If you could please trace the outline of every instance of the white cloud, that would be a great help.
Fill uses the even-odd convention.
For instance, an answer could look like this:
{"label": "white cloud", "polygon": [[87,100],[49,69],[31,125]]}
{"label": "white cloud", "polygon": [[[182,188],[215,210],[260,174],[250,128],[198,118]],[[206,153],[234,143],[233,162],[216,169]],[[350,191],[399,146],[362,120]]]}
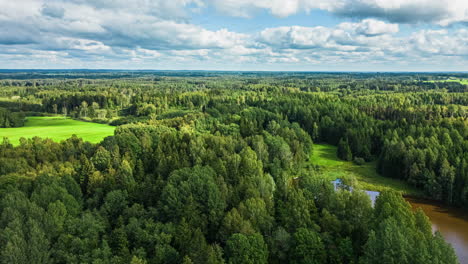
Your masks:
{"label": "white cloud", "polygon": [[99,11],[97,12],[110,10],[119,12],[123,11],[135,14],[143,14],[165,19],[175,20],[187,18],[187,9],[196,9],[201,7],[205,4],[200,0],[130,0],[132,1],[124,0],[68,0],[70,1],[62,0],[54,0],[62,3],[73,3],[82,6],[89,6]]}
{"label": "white cloud", "polygon": [[[468,30],[450,26],[442,30],[423,30],[409,34],[399,32],[399,22],[409,23],[428,22],[448,25],[467,20],[467,10],[465,1],[454,0],[449,3],[445,0],[436,1],[422,0],[309,0],[171,0],[137,0],[133,1],[115,0],[24,0],[18,1],[0,0],[0,67],[14,67],[19,64],[25,67],[44,67],[48,61],[64,66],[113,68],[120,67],[148,67],[157,68],[161,65],[177,65],[182,68],[207,64],[222,65],[221,69],[233,64],[270,65],[334,64],[341,65],[384,63],[418,63],[425,58],[432,58],[426,62],[441,66],[450,61],[468,65]],[[330,27],[281,26],[262,29],[249,33],[235,32],[220,25],[207,29],[190,21],[191,14],[211,5],[226,14],[243,17],[251,17],[264,10],[279,18],[316,9],[326,10],[337,15],[354,17],[353,22],[346,22]]]}
{"label": "white cloud", "polygon": [[301,7],[301,0],[255,0],[257,1],[249,0],[211,0],[211,3],[220,11],[226,14],[234,16],[243,17],[249,17],[254,15],[258,11],[262,9],[266,9],[270,11],[273,15],[280,17],[285,17],[297,13]]}
{"label": "white cloud", "polygon": [[[0,0],[0,33],[0,43],[7,44],[24,44],[38,42],[54,42],[54,39],[63,37],[95,40],[109,46],[134,47],[140,46],[144,48],[157,49],[173,49],[225,48],[238,44],[243,41],[244,35],[223,29],[215,31],[211,31],[179,20],[182,15],[185,6],[192,4],[200,5],[199,0],[149,1],[145,0],[129,1],[113,1],[105,0],[93,1],[89,0],[57,1],[49,1],[25,0],[31,6],[26,7],[20,4],[14,5],[4,0]],[[165,19],[166,15],[176,19]],[[7,5],[3,6],[4,1]]]}
{"label": "white cloud", "polygon": [[434,65],[444,65],[448,55],[457,57],[459,62],[467,62],[468,56],[468,30],[464,29],[454,30],[424,30],[416,32],[409,37],[397,36],[398,26],[374,20],[366,20],[359,23],[342,23],[333,28],[321,27],[285,27],[269,28],[260,32],[258,36],[259,41],[279,52],[280,56],[268,56],[277,61],[294,61],[294,58],[304,63],[308,61],[319,61],[328,62],[332,61],[346,63],[352,62],[369,64],[388,61],[394,63],[399,61],[409,63],[418,63],[424,58],[435,58],[430,63]]}
{"label": "white cloud", "polygon": [[272,14],[279,17],[284,17],[303,12],[307,13],[314,9],[319,9],[327,11],[340,16],[358,18],[377,18],[399,23],[416,23],[423,22],[436,23],[445,26],[459,22],[468,22],[468,1],[464,0],[206,0],[212,2],[215,7],[222,12],[229,15],[243,17],[250,17],[260,10],[267,10]]}
{"label": "white cloud", "polygon": [[426,55],[447,56],[463,56],[468,57],[468,30],[464,29],[459,30],[454,32],[450,32],[446,30],[425,30],[413,33],[408,42],[411,44],[414,49],[421,52]]}
{"label": "white cloud", "polygon": [[390,39],[386,35],[398,32],[398,25],[394,24],[390,24],[380,21],[372,19],[368,19],[358,23],[342,23],[333,28],[329,28],[320,26],[314,27],[303,27],[297,26],[270,28],[264,30],[259,33],[259,41],[268,45],[280,48],[305,49],[320,48],[329,48],[343,50],[356,50],[358,46],[366,46],[373,43],[381,46],[383,40]]}
{"label": "white cloud", "polygon": [[64,37],[61,37],[56,39],[58,45],[60,45],[65,49],[69,49],[80,50],[88,52],[99,53],[106,52],[111,50],[111,47],[105,45],[101,42],[92,40],[84,39],[80,39]]}
{"label": "white cloud", "polygon": [[274,46],[280,48],[292,48],[301,49],[314,48],[326,46],[329,42],[329,38],[331,34],[330,29],[323,27],[308,27],[293,26],[289,27],[268,28],[260,32],[260,41],[269,45]]}
{"label": "white cloud", "polygon": [[396,33],[400,30],[398,24],[389,24],[382,21],[377,20],[373,19],[366,19],[359,23],[355,23],[356,31],[357,32],[366,35],[372,36],[376,35],[389,34]]}

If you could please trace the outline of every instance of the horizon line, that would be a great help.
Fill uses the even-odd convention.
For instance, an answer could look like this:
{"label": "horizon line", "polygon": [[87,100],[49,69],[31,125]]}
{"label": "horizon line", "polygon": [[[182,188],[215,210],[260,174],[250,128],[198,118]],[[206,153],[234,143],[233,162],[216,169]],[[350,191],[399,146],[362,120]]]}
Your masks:
{"label": "horizon line", "polygon": [[101,68],[97,69],[87,68],[53,68],[49,69],[45,68],[38,68],[36,69],[32,68],[16,69],[0,68],[0,72],[15,71],[19,72],[38,71],[116,71],[139,72],[218,72],[222,73],[237,72],[262,72],[269,73],[267,72],[284,73],[468,73],[468,71],[446,71],[442,70],[432,71],[395,71],[389,70],[377,71],[365,70],[361,71],[345,70],[282,70],[218,70],[196,69],[123,69]]}

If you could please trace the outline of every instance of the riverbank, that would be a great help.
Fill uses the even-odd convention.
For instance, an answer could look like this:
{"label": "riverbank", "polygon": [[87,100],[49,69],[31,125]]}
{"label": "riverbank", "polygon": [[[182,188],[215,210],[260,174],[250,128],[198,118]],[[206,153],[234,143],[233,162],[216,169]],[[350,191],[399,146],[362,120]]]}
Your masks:
{"label": "riverbank", "polygon": [[356,179],[355,183],[359,189],[366,191],[372,201],[374,202],[379,193],[387,188],[401,192],[407,202],[411,205],[413,209],[421,208],[431,221],[433,231],[440,231],[446,241],[452,245],[461,264],[462,263],[468,263],[468,213],[458,208],[449,207],[441,202],[425,199],[422,192],[397,179],[386,178],[378,174],[376,168],[376,162],[369,162],[362,165],[356,165],[355,163],[341,160],[337,157],[336,153],[337,147],[325,144],[315,144],[310,159],[312,164],[318,167],[320,176],[332,181],[339,179]]}
{"label": "riverbank", "polygon": [[318,166],[320,175],[331,181],[338,179],[349,179],[353,178],[357,180],[356,184],[359,189],[382,192],[381,191],[389,189],[395,190],[401,192],[404,196],[419,197],[424,197],[423,192],[400,180],[384,177],[378,174],[376,168],[376,161],[366,163],[362,165],[357,165],[352,162],[340,160],[337,156],[337,149],[335,146],[326,144],[314,144],[312,154],[311,152],[310,160],[313,165]]}
{"label": "riverbank", "polygon": [[405,197],[405,200],[410,203],[414,210],[421,208],[429,218],[432,224],[432,231],[438,231],[442,234],[446,241],[452,245],[459,259],[460,263],[468,263],[468,212],[461,209],[448,206],[440,202],[424,199],[412,197]]}

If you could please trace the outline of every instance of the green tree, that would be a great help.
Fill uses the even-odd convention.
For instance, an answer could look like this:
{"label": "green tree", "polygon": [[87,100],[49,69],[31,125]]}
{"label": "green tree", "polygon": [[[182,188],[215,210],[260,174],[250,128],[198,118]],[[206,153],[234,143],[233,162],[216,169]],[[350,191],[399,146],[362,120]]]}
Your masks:
{"label": "green tree", "polygon": [[352,159],[352,153],[347,139],[341,138],[338,144],[337,152],[337,156],[341,159],[348,161],[351,161]]}
{"label": "green tree", "polygon": [[183,218],[190,222],[192,226],[202,228],[206,233],[209,229],[213,236],[221,218],[226,204],[215,180],[216,176],[214,171],[209,167],[196,166],[192,168],[186,168],[174,171],[168,178],[168,182],[163,190],[159,206],[165,218],[170,221],[179,221]]}
{"label": "green tree", "polygon": [[101,171],[105,171],[106,169],[110,168],[111,164],[111,156],[110,152],[103,147],[101,146],[99,146],[96,151],[96,152],[91,159],[92,163],[94,164],[95,168]]}
{"label": "green tree", "polygon": [[228,240],[226,244],[226,256],[229,264],[258,264],[267,263],[268,257],[268,251],[267,246],[264,242],[263,238],[260,234],[256,233],[251,235],[233,234]]}
{"label": "green tree", "polygon": [[300,228],[293,234],[293,244],[291,248],[290,258],[292,263],[306,263],[315,264],[324,263],[326,260],[326,252],[323,244],[319,234],[312,230],[304,228]]}

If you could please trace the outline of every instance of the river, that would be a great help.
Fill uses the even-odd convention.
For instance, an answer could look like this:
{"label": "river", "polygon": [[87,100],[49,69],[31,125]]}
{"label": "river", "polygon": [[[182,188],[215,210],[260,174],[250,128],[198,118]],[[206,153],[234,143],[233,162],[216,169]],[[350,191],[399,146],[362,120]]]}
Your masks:
{"label": "river", "polygon": [[[446,241],[452,245],[461,264],[468,264],[468,212],[460,209],[450,207],[438,202],[415,198],[405,197],[406,201],[408,201],[414,209],[421,208],[431,221],[433,231],[437,230],[442,234]],[[375,191],[369,191],[365,191],[370,198],[373,206],[380,193]],[[341,179],[337,179],[331,183],[333,183],[335,190],[341,186],[344,186]]]}
{"label": "river", "polygon": [[468,214],[459,209],[451,208],[436,202],[412,198],[405,198],[411,205],[415,209],[420,207],[430,219],[432,223],[432,227],[434,231],[437,230],[441,232],[446,241],[452,245],[459,259],[459,263],[468,263]]}
{"label": "river", "polygon": [[[405,200],[410,203],[413,209],[421,208],[431,221],[433,232],[437,230],[442,234],[446,241],[452,245],[461,264],[468,264],[468,213],[460,209],[448,207],[444,204],[433,201],[422,199],[405,197]],[[365,191],[370,197],[373,204],[378,196],[379,192]]]}

